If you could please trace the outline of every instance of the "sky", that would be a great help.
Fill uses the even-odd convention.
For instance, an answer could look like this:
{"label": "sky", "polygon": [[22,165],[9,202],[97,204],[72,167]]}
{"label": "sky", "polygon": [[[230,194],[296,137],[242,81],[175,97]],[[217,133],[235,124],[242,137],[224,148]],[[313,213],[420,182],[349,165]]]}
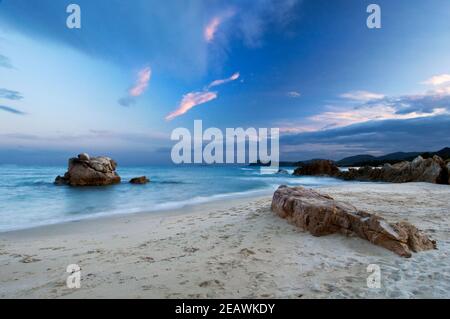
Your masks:
{"label": "sky", "polygon": [[[170,162],[170,151],[175,142],[170,140],[171,131],[179,127],[193,128],[194,120],[203,120],[203,127],[232,128],[280,128],[281,160],[301,160],[313,158],[337,159],[358,154],[380,155],[400,151],[434,151],[450,145],[450,0],[415,1],[401,0],[165,0],[0,0],[0,163],[19,164],[62,164],[70,157],[82,152],[113,157],[123,164],[149,164]],[[73,2],[81,7],[81,29],[68,29],[66,8]],[[365,23],[369,15],[365,10],[373,2],[381,7],[381,29],[369,29]]]}

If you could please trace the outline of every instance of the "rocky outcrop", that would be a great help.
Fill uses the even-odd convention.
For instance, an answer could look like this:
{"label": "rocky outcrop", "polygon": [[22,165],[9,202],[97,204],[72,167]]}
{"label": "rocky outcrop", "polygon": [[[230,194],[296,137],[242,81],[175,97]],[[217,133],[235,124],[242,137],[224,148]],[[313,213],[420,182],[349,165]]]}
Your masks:
{"label": "rocky outcrop", "polygon": [[294,187],[280,186],[273,196],[272,209],[276,214],[315,236],[322,236],[337,233],[348,235],[355,235],[372,243],[390,250],[403,257],[411,257],[413,252],[436,249],[436,242],[431,240],[414,226],[406,222],[390,223],[380,217],[358,209],[348,203],[335,201],[332,197],[301,187]]}
{"label": "rocky outcrop", "polygon": [[348,172],[340,172],[334,175],[336,177],[348,180],[375,181],[391,182],[395,183],[418,182],[425,182],[441,184],[448,184],[449,174],[444,162],[440,157],[436,156],[426,159],[419,156],[411,162],[404,161],[393,165],[386,164],[381,168],[364,167],[359,169],[354,169],[350,168]]}
{"label": "rocky outcrop", "polygon": [[116,184],[121,182],[121,178],[116,172],[117,163],[113,160],[107,157],[90,157],[88,154],[84,153],[75,158],[70,158],[68,166],[68,170],[63,177],[59,176],[55,179],[55,184],[59,185],[80,186],[102,186]]}
{"label": "rocky outcrop", "polygon": [[448,181],[449,186],[450,184],[450,162],[447,163],[447,167]]}
{"label": "rocky outcrop", "polygon": [[132,178],[130,181],[131,184],[141,185],[149,183],[151,181],[145,176],[140,177]]}
{"label": "rocky outcrop", "polygon": [[328,160],[316,160],[309,163],[304,164],[298,168],[294,171],[293,175],[300,176],[304,175],[309,176],[333,176],[339,174],[339,168],[332,161]]}

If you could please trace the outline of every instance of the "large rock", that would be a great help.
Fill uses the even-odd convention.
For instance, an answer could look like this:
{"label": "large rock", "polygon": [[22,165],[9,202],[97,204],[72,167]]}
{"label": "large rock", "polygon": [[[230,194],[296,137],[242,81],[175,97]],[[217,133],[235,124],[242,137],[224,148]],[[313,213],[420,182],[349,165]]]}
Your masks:
{"label": "large rock", "polygon": [[309,176],[333,176],[339,173],[339,168],[332,161],[328,160],[317,160],[310,163],[304,164],[300,167],[295,170],[293,174],[294,175],[300,176],[304,175]]}
{"label": "large rock", "polygon": [[359,169],[350,169],[346,172],[340,172],[334,176],[348,180],[379,181],[399,183],[414,182],[425,182],[443,184],[449,184],[448,177],[448,171],[443,160],[438,155],[431,158],[425,159],[420,156],[410,162],[405,161],[392,165],[386,164],[381,168],[364,167]]}
{"label": "large rock", "polygon": [[84,153],[75,158],[70,158],[68,166],[68,170],[63,177],[59,176],[55,179],[55,184],[59,185],[80,186],[102,186],[116,184],[121,182],[121,178],[116,172],[117,163],[109,157],[90,157],[88,154]]}
{"label": "large rock", "polygon": [[393,224],[380,217],[358,209],[348,203],[335,201],[332,197],[301,187],[294,187],[280,186],[273,196],[272,205],[272,210],[281,217],[316,236],[322,236],[337,233],[348,235],[355,235],[392,251],[403,257],[411,257],[412,253],[436,248],[436,242],[431,240],[414,226],[406,222],[401,222]]}

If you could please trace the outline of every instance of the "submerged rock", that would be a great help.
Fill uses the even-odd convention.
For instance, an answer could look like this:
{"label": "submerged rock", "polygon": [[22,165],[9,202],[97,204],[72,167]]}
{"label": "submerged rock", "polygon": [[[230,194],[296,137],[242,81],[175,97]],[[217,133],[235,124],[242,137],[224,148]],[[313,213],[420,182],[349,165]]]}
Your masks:
{"label": "submerged rock", "polygon": [[339,168],[335,164],[335,163],[329,160],[317,160],[310,163],[304,164],[298,168],[294,171],[293,175],[300,176],[304,175],[309,176],[333,176],[339,173]]}
{"label": "submerged rock", "polygon": [[358,209],[348,203],[335,201],[332,197],[301,187],[294,187],[280,186],[273,196],[272,209],[276,214],[315,236],[322,236],[337,233],[348,235],[355,235],[372,243],[390,250],[403,257],[411,257],[413,252],[436,249],[436,242],[431,240],[414,226],[406,222],[390,223],[380,217]]}
{"label": "submerged rock", "polygon": [[290,173],[288,171],[283,169],[279,169],[277,172],[277,174],[283,175],[287,175]]}
{"label": "submerged rock", "polygon": [[140,185],[149,183],[151,181],[145,176],[140,177],[132,178],[130,181],[131,184],[135,184]]}
{"label": "submerged rock", "polygon": [[68,166],[68,170],[63,177],[59,176],[55,179],[55,184],[58,185],[81,186],[103,186],[121,183],[121,178],[116,172],[117,163],[109,157],[90,157],[88,154],[84,153],[75,158],[70,158]]}

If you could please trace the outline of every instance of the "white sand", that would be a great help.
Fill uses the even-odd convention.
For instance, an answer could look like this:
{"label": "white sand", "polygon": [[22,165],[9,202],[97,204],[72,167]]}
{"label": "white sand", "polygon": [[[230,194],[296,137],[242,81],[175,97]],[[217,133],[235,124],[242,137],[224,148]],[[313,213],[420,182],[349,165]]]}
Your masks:
{"label": "white sand", "polygon": [[[81,221],[21,231],[0,234],[0,297],[17,298],[199,298],[203,297],[222,298],[260,297],[293,298],[450,298],[450,187],[423,183],[405,184],[375,184],[371,183],[325,188],[320,190],[358,207],[383,216],[391,221],[408,220],[437,240],[439,250],[415,254],[411,259],[405,259],[361,239],[334,235],[318,238],[297,229],[270,213],[270,197],[245,199],[202,205],[171,212],[140,214]],[[382,289],[369,289],[366,284],[367,274],[366,269],[369,264],[377,264],[382,268]],[[74,263],[81,266],[81,289],[68,289],[65,283],[68,275],[65,271],[67,266]]]}

